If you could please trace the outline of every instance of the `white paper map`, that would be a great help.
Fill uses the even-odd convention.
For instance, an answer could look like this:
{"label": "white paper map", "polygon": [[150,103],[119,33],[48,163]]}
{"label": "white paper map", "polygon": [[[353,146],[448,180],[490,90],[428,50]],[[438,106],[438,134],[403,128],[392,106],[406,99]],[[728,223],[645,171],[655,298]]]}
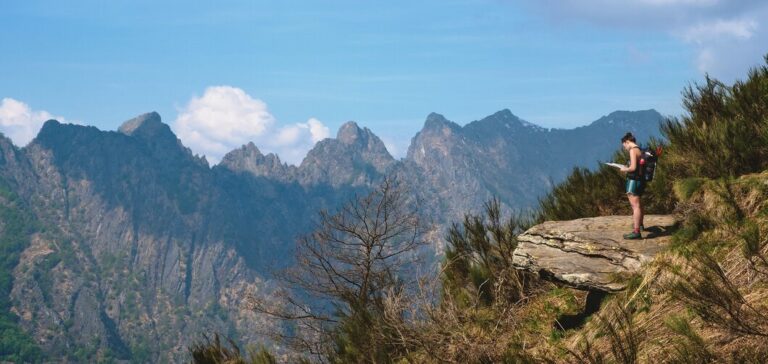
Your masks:
{"label": "white paper map", "polygon": [[626,166],[621,164],[615,163],[604,163],[604,164],[620,169],[625,167]]}

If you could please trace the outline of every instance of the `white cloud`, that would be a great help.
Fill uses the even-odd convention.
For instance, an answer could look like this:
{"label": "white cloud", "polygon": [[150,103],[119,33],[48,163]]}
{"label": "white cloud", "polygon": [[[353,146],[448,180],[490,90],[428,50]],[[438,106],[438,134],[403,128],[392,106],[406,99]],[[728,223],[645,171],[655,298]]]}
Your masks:
{"label": "white cloud", "polygon": [[684,30],[682,37],[685,41],[700,44],[704,44],[715,39],[722,38],[732,38],[746,40],[752,37],[757,29],[757,22],[751,19],[731,20],[726,20],[718,19],[714,21],[691,26]]}
{"label": "white cloud", "polygon": [[329,137],[330,135],[330,131],[328,127],[327,127],[318,120],[314,118],[310,118],[306,124],[309,129],[311,136],[311,140],[314,142],[318,142]]}
{"label": "white cloud", "polygon": [[544,2],[527,0],[533,7],[555,18],[558,22],[567,21],[585,22],[608,28],[641,30],[651,32],[663,32],[690,46],[693,51],[692,63],[703,73],[708,73],[727,82],[745,77],[747,68],[762,64],[768,37],[768,2],[761,0],[642,0],[615,1],[611,0],[553,0]]}
{"label": "white cloud", "polygon": [[381,139],[390,155],[396,159],[400,159],[406,157],[407,151],[411,141],[407,138],[397,137],[396,136],[387,134],[380,136]]}
{"label": "white cloud", "polygon": [[314,117],[305,122],[280,126],[263,101],[253,98],[241,89],[229,86],[216,86],[207,88],[201,97],[194,97],[181,110],[173,126],[174,130],[181,140],[196,153],[205,155],[210,162],[217,163],[228,152],[242,145],[252,141],[265,153],[276,153],[285,161],[292,164],[299,164],[308,151],[319,141],[329,136],[329,129]]}
{"label": "white cloud", "polygon": [[24,146],[30,142],[37,134],[45,121],[52,119],[56,119],[63,122],[64,118],[54,116],[47,111],[39,110],[33,110],[26,103],[10,98],[3,98],[0,102],[0,131],[8,137],[18,146]]}

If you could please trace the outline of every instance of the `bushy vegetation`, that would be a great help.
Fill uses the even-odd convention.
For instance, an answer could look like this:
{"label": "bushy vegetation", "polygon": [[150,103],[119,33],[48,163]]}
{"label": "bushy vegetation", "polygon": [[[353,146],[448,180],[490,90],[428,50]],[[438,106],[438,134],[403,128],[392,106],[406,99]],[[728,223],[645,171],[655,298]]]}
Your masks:
{"label": "bushy vegetation", "polygon": [[274,364],[277,362],[274,356],[262,347],[256,350],[251,350],[247,353],[243,354],[235,342],[228,338],[224,344],[219,335],[214,333],[213,339],[205,335],[202,342],[194,344],[190,349],[190,353],[192,357],[192,362],[200,364]]}
{"label": "bushy vegetation", "polygon": [[[652,140],[647,143],[653,148],[661,146],[663,150],[654,181],[649,184],[644,206],[647,213],[668,213],[673,211],[677,202],[672,191],[674,182],[681,179],[697,177],[712,178],[727,178],[768,170],[768,75],[768,66],[764,65],[750,71],[745,81],[738,81],[729,86],[707,76],[703,84],[690,85],[683,92],[683,103],[687,114],[679,118],[669,118],[661,124],[663,140]],[[603,166],[595,172],[580,168],[575,169],[565,181],[554,188],[540,203],[540,212],[542,220],[561,220],[629,212],[624,194],[624,177],[613,168]],[[615,162],[626,163],[626,153],[620,150],[614,157]]]}
{"label": "bushy vegetation", "polygon": [[[585,168],[575,168],[563,183],[555,186],[553,190],[540,201],[540,220],[568,220],[577,218],[630,213],[624,191],[624,178],[615,168],[602,165],[596,172]],[[617,153],[616,159],[627,159],[623,154]]]}
{"label": "bushy vegetation", "polygon": [[765,146],[768,141],[768,67],[763,66],[751,70],[745,81],[738,81],[729,86],[707,76],[703,84],[690,85],[683,93],[683,102],[688,114],[679,119],[670,119],[663,124],[662,131],[669,143],[664,163],[674,178],[688,177],[727,178],[768,170],[768,150]]}
{"label": "bushy vegetation", "polygon": [[[563,348],[575,362],[599,363],[608,362],[636,363],[642,362],[695,363],[722,362],[763,362],[768,355],[768,317],[765,313],[768,305],[768,241],[765,237],[768,226],[768,157],[765,146],[768,129],[768,67],[764,66],[750,71],[747,79],[729,86],[708,77],[703,84],[690,86],[683,93],[687,116],[665,121],[662,128],[665,152],[658,167],[664,179],[655,181],[646,201],[658,204],[648,209],[675,214],[682,220],[670,250],[660,255],[645,271],[643,289],[630,289],[613,297],[584,329],[572,335]],[[600,215],[607,211],[605,199],[591,200],[567,194],[571,191],[586,190],[589,185],[602,186],[609,180],[617,180],[609,169],[588,174],[579,170],[542,202],[542,217],[548,219]]]}
{"label": "bushy vegetation", "polygon": [[448,234],[447,240],[446,261],[443,268],[443,294],[451,296],[462,305],[478,304],[488,306],[500,300],[512,302],[523,300],[535,285],[536,280],[530,274],[514,269],[512,263],[513,253],[517,246],[517,235],[531,226],[531,219],[521,216],[511,216],[503,218],[499,200],[490,200],[485,207],[485,215],[466,215],[462,224],[454,224]]}
{"label": "bushy vegetation", "polygon": [[534,355],[520,348],[536,346],[537,339],[546,341],[552,330],[551,324],[557,315],[572,308],[567,301],[568,293],[558,291],[548,296],[548,302],[531,302],[553,288],[551,284],[540,281],[535,275],[515,269],[512,264],[512,254],[517,246],[517,235],[530,226],[532,219],[519,215],[503,216],[498,200],[487,202],[483,215],[466,215],[462,223],[453,225],[448,234],[446,254],[439,280],[422,283],[420,296],[416,298],[394,295],[390,297],[386,312],[408,311],[407,321],[397,321],[386,315],[385,321],[401,335],[393,340],[406,354],[402,359],[411,362],[436,363],[513,363],[534,361]]}
{"label": "bushy vegetation", "polygon": [[[567,220],[579,218],[612,215],[625,215],[632,214],[625,193],[625,176],[615,168],[603,165],[594,171],[584,168],[575,168],[566,180],[554,187],[552,191],[540,200],[538,212],[538,221],[555,220]],[[657,169],[654,179],[646,188],[646,193],[649,197],[644,199],[644,211],[651,214],[656,213],[668,213],[674,209],[676,203],[671,194],[672,183],[666,162],[668,152],[664,152],[661,163]],[[621,163],[626,163],[628,158],[625,151],[617,151],[611,161]],[[653,140],[648,143],[654,150],[658,146],[665,148],[665,144],[659,141]]]}

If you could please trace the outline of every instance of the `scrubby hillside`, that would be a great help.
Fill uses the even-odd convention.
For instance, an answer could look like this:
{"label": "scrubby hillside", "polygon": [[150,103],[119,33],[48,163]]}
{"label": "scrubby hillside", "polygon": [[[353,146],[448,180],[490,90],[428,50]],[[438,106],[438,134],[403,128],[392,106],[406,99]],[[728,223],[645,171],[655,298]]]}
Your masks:
{"label": "scrubby hillside", "polygon": [[572,333],[561,345],[577,354],[560,357],[572,361],[601,362],[600,358],[623,362],[649,362],[699,363],[708,362],[763,363],[768,354],[768,259],[768,241],[765,237],[768,230],[768,173],[746,175],[732,179],[692,179],[679,181],[675,186],[676,196],[679,200],[679,211],[685,219],[670,250],[660,256],[635,279],[634,287],[610,299],[602,308],[600,314],[589,322],[583,330]]}
{"label": "scrubby hillside", "polygon": [[[491,201],[482,215],[468,215],[462,223],[455,224],[448,235],[448,247],[439,282],[422,281],[417,292],[384,291],[379,306],[364,307],[365,324],[342,317],[329,335],[334,338],[321,361],[337,362],[502,363],[538,362],[565,363],[705,363],[709,362],[764,363],[768,352],[768,156],[768,65],[750,71],[746,80],[727,85],[707,77],[704,83],[690,86],[683,93],[687,115],[666,121],[663,127],[664,140],[651,142],[666,149],[646,198],[646,213],[674,214],[679,222],[669,247],[632,277],[625,277],[626,290],[611,294],[588,293],[546,281],[534,274],[512,268],[512,258],[519,234],[537,222],[629,213],[623,190],[623,177],[608,167],[593,171],[577,169],[542,200],[537,217],[505,216],[498,201]],[[355,340],[348,340],[352,333],[368,337],[367,348],[355,347]],[[216,357],[216,347],[208,347],[210,357]]]}
{"label": "scrubby hillside", "polygon": [[[566,331],[562,339],[550,340],[542,358],[559,362],[681,363],[746,362],[763,363],[768,355],[768,236],[768,158],[765,146],[768,139],[768,67],[764,66],[750,72],[747,79],[729,86],[707,77],[704,84],[688,87],[684,93],[684,104],[689,112],[679,120],[668,120],[662,129],[667,141],[660,168],[661,178],[653,182],[652,192],[646,198],[650,203],[650,210],[674,212],[682,222],[670,248],[631,280],[629,289],[606,300],[598,314],[592,317],[582,329]],[[620,176],[604,168],[596,173],[578,170],[542,202],[542,217],[548,219],[566,218],[614,213],[622,209]],[[608,197],[592,199],[573,198],[590,186],[604,186]]]}

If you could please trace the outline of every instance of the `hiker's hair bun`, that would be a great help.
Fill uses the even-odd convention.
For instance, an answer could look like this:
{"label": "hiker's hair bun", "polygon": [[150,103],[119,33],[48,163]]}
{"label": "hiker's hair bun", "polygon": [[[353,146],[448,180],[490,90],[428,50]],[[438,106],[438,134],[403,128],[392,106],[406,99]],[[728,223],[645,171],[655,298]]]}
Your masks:
{"label": "hiker's hair bun", "polygon": [[627,141],[636,142],[636,140],[632,133],[631,132],[627,132],[622,138],[621,140],[622,142],[623,143]]}

